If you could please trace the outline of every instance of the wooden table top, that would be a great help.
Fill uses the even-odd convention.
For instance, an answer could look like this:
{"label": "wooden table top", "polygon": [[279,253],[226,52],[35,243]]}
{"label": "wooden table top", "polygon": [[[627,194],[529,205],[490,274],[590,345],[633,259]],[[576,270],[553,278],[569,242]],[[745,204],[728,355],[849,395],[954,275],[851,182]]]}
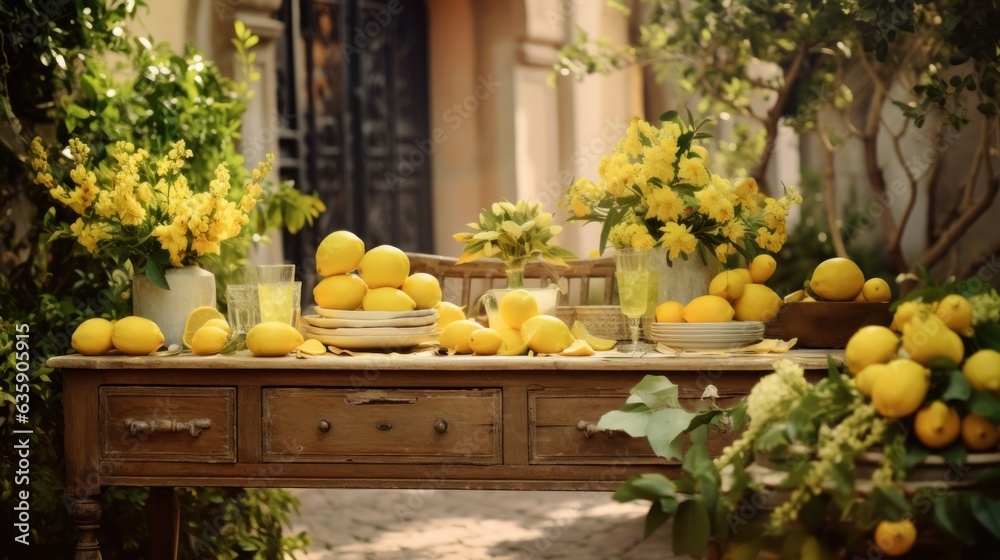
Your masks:
{"label": "wooden table top", "polygon": [[92,370],[160,369],[335,370],[361,370],[375,368],[382,370],[413,370],[462,371],[477,370],[600,371],[617,370],[640,371],[678,371],[708,368],[736,371],[768,371],[776,360],[788,359],[807,369],[827,369],[827,356],[833,356],[839,364],[843,364],[843,349],[794,349],[786,353],[752,354],[693,354],[673,355],[650,353],[637,358],[613,352],[602,352],[590,357],[540,356],[486,356],[464,355],[440,356],[432,353],[402,354],[356,353],[352,356],[328,354],[319,357],[297,358],[291,355],[278,358],[252,357],[247,350],[230,355],[197,356],[189,353],[164,356],[127,356],[119,354],[96,356],[67,355],[50,358],[47,363],[52,368]]}

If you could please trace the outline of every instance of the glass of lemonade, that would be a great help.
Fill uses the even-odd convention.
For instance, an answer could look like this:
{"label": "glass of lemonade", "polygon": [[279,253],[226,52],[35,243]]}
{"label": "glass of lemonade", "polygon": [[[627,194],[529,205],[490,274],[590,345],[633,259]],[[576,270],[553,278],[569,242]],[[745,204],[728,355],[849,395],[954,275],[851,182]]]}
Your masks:
{"label": "glass of lemonade", "polygon": [[622,249],[617,251],[615,259],[616,263],[616,277],[619,293],[619,300],[623,314],[627,317],[631,334],[631,344],[619,345],[620,351],[633,353],[641,348],[639,340],[640,321],[648,306],[649,282],[648,249]]}
{"label": "glass of lemonade", "polygon": [[301,282],[276,282],[257,285],[259,298],[260,318],[261,322],[274,321],[286,323],[297,328],[298,318],[301,300]]}

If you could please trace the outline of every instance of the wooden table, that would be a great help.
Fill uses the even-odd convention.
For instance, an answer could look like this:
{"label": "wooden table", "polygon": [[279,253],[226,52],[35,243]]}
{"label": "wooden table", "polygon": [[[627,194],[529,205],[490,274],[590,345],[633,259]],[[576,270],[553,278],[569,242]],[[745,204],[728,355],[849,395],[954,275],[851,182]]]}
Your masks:
{"label": "wooden table", "polygon": [[[148,506],[153,557],[175,559],[179,522],[174,486],[259,487],[613,490],[631,474],[656,471],[675,476],[680,468],[655,456],[645,440],[593,429],[601,415],[622,405],[630,390],[645,374],[663,374],[680,386],[681,401],[695,402],[710,383],[718,388],[722,405],[738,401],[781,357],[800,362],[815,379],[827,369],[826,351],[793,351],[787,354],[686,357],[497,357],[373,354],[311,358],[254,358],[245,353],[229,356],[96,357],[64,356],[49,359],[49,365],[64,371],[66,491],[72,498],[72,515],[79,534],[75,560],[99,559],[96,534],[101,514],[99,495],[102,486],[150,486]],[[717,449],[726,444],[722,437],[712,443]]]}

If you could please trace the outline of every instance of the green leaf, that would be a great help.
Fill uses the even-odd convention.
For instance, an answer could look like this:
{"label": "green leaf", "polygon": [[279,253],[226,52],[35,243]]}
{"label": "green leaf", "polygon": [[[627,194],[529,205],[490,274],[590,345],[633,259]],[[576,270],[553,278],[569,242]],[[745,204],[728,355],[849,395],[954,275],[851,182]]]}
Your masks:
{"label": "green leaf", "polygon": [[934,506],[934,518],[938,527],[955,539],[966,545],[974,544],[975,537],[972,531],[972,515],[969,508],[964,504],[965,500],[963,496],[943,495],[936,500]]}
{"label": "green leaf", "polygon": [[975,495],[970,498],[970,507],[972,515],[981,525],[997,539],[1000,540],[1000,499],[993,498],[981,495]]}
{"label": "green leaf", "polygon": [[[597,427],[601,429],[610,430],[621,430],[633,437],[646,437],[648,425],[653,412],[644,405],[638,402],[638,405],[627,405],[622,409],[608,412],[604,414],[598,422]],[[623,410],[628,407],[632,407],[634,410]]]}
{"label": "green leaf", "polygon": [[930,450],[920,445],[917,445],[907,448],[905,457],[903,462],[904,470],[908,471],[925,459],[930,455]]}
{"label": "green leaf", "polygon": [[636,397],[653,410],[668,408],[680,408],[679,398],[678,400],[679,390],[678,386],[674,384],[667,378],[663,376],[646,375],[643,379],[630,390],[630,394]]}
{"label": "green leaf", "polygon": [[874,487],[868,499],[874,504],[876,511],[887,519],[894,520],[899,520],[904,518],[910,511],[910,504],[903,493],[898,489],[880,485]]}
{"label": "green leaf", "polygon": [[170,289],[160,264],[152,259],[147,259],[147,261],[143,271],[152,284],[163,289],[168,290]]}
{"label": "green leaf", "polygon": [[697,558],[702,558],[706,555],[710,529],[709,513],[697,499],[689,499],[679,504],[674,520],[672,536],[673,540],[673,551],[675,555],[688,555]]}
{"label": "green leaf", "polygon": [[959,466],[961,466],[965,464],[967,457],[967,449],[961,440],[958,440],[938,453],[949,462]]}
{"label": "green leaf", "polygon": [[983,417],[995,424],[1000,424],[1000,401],[990,393],[983,391],[974,391],[968,401],[970,412]]}
{"label": "green leaf", "polygon": [[679,115],[678,111],[674,110],[663,112],[658,119],[662,122],[670,121],[675,123],[680,124],[679,119]]}
{"label": "green leaf", "polygon": [[[648,538],[657,529],[666,523],[670,517],[670,513],[664,511],[660,500],[655,500],[652,503],[645,519],[644,538]],[[676,507],[676,500],[673,502]]]}
{"label": "green leaf", "polygon": [[663,409],[654,411],[650,417],[647,429],[647,438],[653,451],[659,456],[668,459],[678,459],[682,457],[682,435],[690,423],[694,414],[682,409]]}
{"label": "green leaf", "polygon": [[635,475],[627,479],[616,491],[612,497],[615,501],[624,502],[642,499],[655,501],[664,498],[675,498],[676,494],[674,482],[658,472],[649,474]]}
{"label": "green leaf", "polygon": [[971,388],[964,374],[960,370],[954,369],[949,373],[949,382],[947,387],[941,397],[941,400],[948,401],[964,401],[968,400],[971,394]]}

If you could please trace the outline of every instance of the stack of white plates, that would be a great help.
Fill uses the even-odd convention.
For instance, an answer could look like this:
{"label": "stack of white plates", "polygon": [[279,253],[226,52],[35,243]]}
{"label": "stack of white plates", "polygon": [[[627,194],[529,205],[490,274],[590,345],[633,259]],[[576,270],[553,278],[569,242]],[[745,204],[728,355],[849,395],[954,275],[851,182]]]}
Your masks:
{"label": "stack of white plates", "polygon": [[759,342],[763,339],[764,323],[756,321],[734,321],[715,323],[652,323],[652,339],[676,349],[693,350],[706,350],[737,349]]}
{"label": "stack of white plates", "polygon": [[435,341],[436,336],[434,332],[439,314],[433,309],[404,312],[366,311],[349,311],[325,309],[318,306],[314,308],[318,314],[301,317],[306,325],[305,334],[306,338],[315,339],[323,343],[346,349],[375,349],[396,350],[409,348],[425,342]]}

